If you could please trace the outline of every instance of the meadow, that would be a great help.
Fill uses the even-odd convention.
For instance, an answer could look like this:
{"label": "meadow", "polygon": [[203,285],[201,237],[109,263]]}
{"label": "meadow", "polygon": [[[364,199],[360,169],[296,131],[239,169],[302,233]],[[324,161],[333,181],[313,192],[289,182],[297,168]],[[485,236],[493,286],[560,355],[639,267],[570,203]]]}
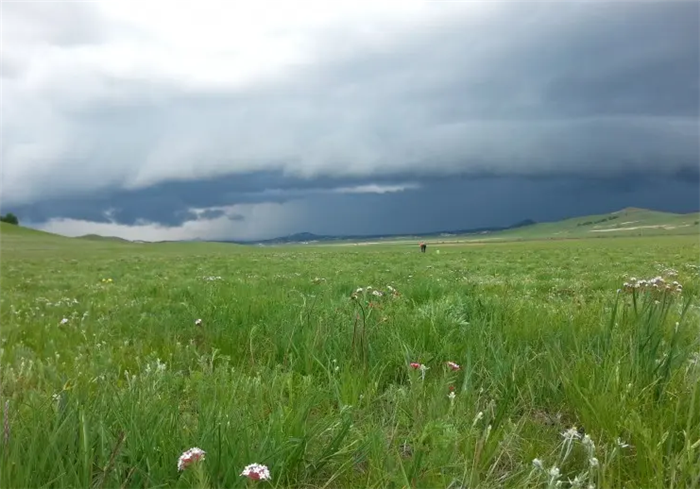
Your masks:
{"label": "meadow", "polygon": [[[136,487],[453,488],[691,488],[700,486],[700,243],[695,235],[432,246],[422,255],[416,245],[251,247],[221,244],[136,244],[69,239],[29,233],[3,237],[0,259],[0,353],[3,426],[0,485],[4,487],[116,488]],[[178,471],[178,456],[193,446],[206,451],[205,460]],[[255,481],[240,475],[251,462],[267,465],[272,479]],[[625,288],[622,284],[662,276],[665,283]]]}

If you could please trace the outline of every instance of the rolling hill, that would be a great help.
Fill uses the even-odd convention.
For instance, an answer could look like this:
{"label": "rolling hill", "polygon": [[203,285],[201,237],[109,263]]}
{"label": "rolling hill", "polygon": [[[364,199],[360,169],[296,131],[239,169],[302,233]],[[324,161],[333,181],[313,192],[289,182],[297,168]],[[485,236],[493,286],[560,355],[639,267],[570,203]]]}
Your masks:
{"label": "rolling hill", "polygon": [[[227,241],[218,243],[270,245],[310,243],[321,244],[367,242],[399,243],[421,239],[432,243],[507,241],[557,239],[596,238],[630,236],[677,235],[700,235],[700,213],[678,214],[635,208],[626,208],[612,213],[569,218],[561,221],[536,223],[530,220],[522,221],[506,228],[483,228],[408,235],[323,236],[310,233],[302,233],[261,241]],[[47,250],[61,248],[78,252],[82,249],[99,249],[110,250],[123,249],[144,244],[115,237],[105,237],[94,234],[73,238],[0,222],[0,250]],[[181,242],[182,245],[212,246],[214,242],[196,240],[192,242]]]}
{"label": "rolling hill", "polygon": [[691,235],[700,233],[700,213],[678,214],[635,208],[626,208],[618,211],[605,214],[576,217],[554,222],[543,222],[516,229],[506,230],[490,234],[488,238],[505,240],[520,239],[557,239],[595,237],[645,236],[654,235]]}
{"label": "rolling hill", "polygon": [[568,238],[638,236],[657,235],[700,234],[700,213],[680,214],[670,213],[637,208],[627,208],[606,214],[575,217],[554,222],[537,222],[528,219],[506,227],[493,227],[435,232],[431,233],[384,235],[317,235],[307,232],[266,240],[242,242],[236,241],[241,244],[264,244],[262,245],[343,243],[354,242],[376,242],[395,243],[408,240],[424,240],[435,243],[447,242],[540,239],[564,239]]}

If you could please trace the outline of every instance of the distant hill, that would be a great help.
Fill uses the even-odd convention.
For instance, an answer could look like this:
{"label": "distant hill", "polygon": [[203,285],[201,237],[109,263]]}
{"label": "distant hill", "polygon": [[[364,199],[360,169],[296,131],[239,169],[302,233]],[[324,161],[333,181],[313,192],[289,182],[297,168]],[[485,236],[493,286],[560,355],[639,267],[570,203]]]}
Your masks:
{"label": "distant hill", "polygon": [[415,239],[426,238],[449,237],[489,233],[520,228],[536,224],[536,222],[530,219],[526,219],[510,226],[504,227],[487,227],[456,230],[446,230],[428,233],[406,234],[387,234],[365,235],[318,235],[308,232],[303,232],[271,239],[250,241],[219,241],[222,242],[230,242],[242,244],[256,244],[271,245],[278,244],[311,243],[327,242],[393,240],[398,239],[412,238]]}
{"label": "distant hill", "polygon": [[102,238],[96,235],[91,239],[75,238],[67,237],[22,226],[0,223],[0,246],[3,252],[7,251],[30,252],[40,250],[56,251],[58,250],[79,253],[83,250],[105,249],[110,250],[127,247],[130,242],[116,238]]}
{"label": "distant hill", "polygon": [[318,235],[306,232],[266,240],[250,241],[227,241],[242,244],[276,245],[283,244],[310,244],[314,243],[395,241],[410,239],[425,239],[433,242],[463,240],[473,241],[486,240],[555,239],[593,237],[632,236],[670,234],[700,234],[700,213],[677,214],[630,207],[606,214],[575,217],[554,222],[544,222],[538,223],[531,219],[527,219],[506,227],[490,227],[441,231],[428,233],[369,235]]}
{"label": "distant hill", "polygon": [[103,241],[116,241],[123,242],[127,243],[132,241],[123,238],[112,236],[103,236],[95,234],[88,234],[86,235],[80,236],[76,239],[94,240]]}
{"label": "distant hill", "polygon": [[509,239],[549,239],[617,236],[634,236],[672,234],[700,234],[700,213],[677,214],[630,207],[606,214],[575,217],[554,222],[544,222],[517,229],[504,230],[493,235],[494,238]]}
{"label": "distant hill", "polygon": [[[554,222],[539,222],[527,219],[506,227],[490,227],[409,234],[362,235],[349,236],[319,235],[306,232],[266,240],[252,241],[214,241],[210,242],[265,245],[328,243],[396,242],[424,239],[432,243],[449,242],[507,241],[521,240],[560,239],[594,237],[669,235],[700,235],[700,212],[678,214],[635,208],[626,208],[612,213],[569,218]],[[0,222],[0,244],[3,249],[41,249],[95,247],[110,249],[136,246],[143,241],[129,241],[118,237],[90,234],[76,238],[72,238],[11,224]],[[188,242],[206,244],[207,240],[197,239]]]}

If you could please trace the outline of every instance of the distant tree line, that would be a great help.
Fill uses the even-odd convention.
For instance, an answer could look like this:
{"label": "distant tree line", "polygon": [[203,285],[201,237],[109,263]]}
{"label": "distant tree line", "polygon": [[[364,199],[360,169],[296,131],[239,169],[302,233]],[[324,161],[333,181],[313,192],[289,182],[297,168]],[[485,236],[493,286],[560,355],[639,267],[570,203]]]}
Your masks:
{"label": "distant tree line", "polygon": [[620,216],[618,215],[614,215],[610,216],[607,216],[603,218],[597,220],[578,223],[577,226],[587,226],[601,223],[613,220],[618,218]]}
{"label": "distant tree line", "polygon": [[3,222],[15,225],[19,225],[19,221],[17,217],[17,216],[12,213],[8,213],[3,216],[0,216],[0,222]]}

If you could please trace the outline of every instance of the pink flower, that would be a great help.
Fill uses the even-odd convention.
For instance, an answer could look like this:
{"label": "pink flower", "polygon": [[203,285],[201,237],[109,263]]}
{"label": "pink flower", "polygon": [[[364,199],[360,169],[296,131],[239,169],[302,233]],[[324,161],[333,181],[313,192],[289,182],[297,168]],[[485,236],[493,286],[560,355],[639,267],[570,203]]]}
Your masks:
{"label": "pink flower", "polygon": [[456,371],[460,370],[461,367],[456,363],[449,361],[448,360],[447,364],[451,370]]}
{"label": "pink flower", "polygon": [[253,463],[245,467],[240,476],[245,476],[252,480],[270,480],[271,478],[269,470],[267,466],[255,463]]}
{"label": "pink flower", "polygon": [[410,366],[415,369],[419,369],[421,366],[421,364],[416,362],[412,362],[411,364],[410,362]]}
{"label": "pink flower", "polygon": [[193,447],[183,453],[180,457],[178,461],[178,470],[180,471],[184,470],[188,467],[193,463],[201,460],[205,460],[205,456],[206,452],[199,448]]}

